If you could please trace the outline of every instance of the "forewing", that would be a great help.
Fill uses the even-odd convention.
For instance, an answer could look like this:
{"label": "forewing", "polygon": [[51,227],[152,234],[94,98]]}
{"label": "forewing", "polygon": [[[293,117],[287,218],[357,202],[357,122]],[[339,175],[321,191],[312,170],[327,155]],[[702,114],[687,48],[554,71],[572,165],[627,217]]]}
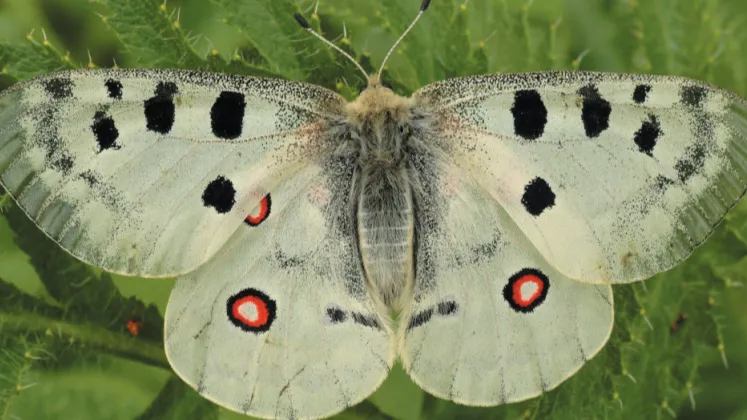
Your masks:
{"label": "forewing", "polygon": [[458,168],[447,165],[440,170],[432,171],[433,163],[428,163],[420,174],[420,189],[416,199],[419,210],[416,240],[418,244],[414,300],[403,316],[399,328],[399,353],[406,370],[417,384],[433,395],[468,405],[497,405],[531,398],[555,387],[574,373],[601,349],[609,337],[613,323],[613,299],[610,285],[587,284],[570,280],[545,261],[515,223],[490,195]]}
{"label": "forewing", "polygon": [[394,344],[386,310],[368,296],[356,248],[348,195],[352,178],[352,166],[339,162],[327,166],[320,172],[318,167],[310,167],[271,192],[272,210],[266,220],[253,227],[242,227],[214,258],[194,272],[178,278],[168,304],[165,321],[167,357],[176,372],[204,396],[233,410],[264,418],[317,418],[331,415],[366,398],[382,383],[394,361]]}
{"label": "forewing", "polygon": [[163,70],[101,70],[57,73],[15,85],[0,95],[0,182],[43,231],[76,257],[110,271],[147,276],[171,276],[192,270],[212,256],[252,211],[256,211],[260,199],[284,178],[323,153],[320,141],[326,122],[338,116],[345,101],[330,91],[301,83],[191,71]]}
{"label": "forewing", "polygon": [[417,105],[436,115],[438,137],[445,139],[441,144],[463,171],[471,173],[498,202],[551,265],[572,279],[593,282],[627,282],[642,279],[676,265],[701,244],[729,209],[743,196],[747,187],[747,103],[736,95],[699,81],[673,77],[574,72],[555,72],[473,77],[449,80],[431,85],[414,94]]}

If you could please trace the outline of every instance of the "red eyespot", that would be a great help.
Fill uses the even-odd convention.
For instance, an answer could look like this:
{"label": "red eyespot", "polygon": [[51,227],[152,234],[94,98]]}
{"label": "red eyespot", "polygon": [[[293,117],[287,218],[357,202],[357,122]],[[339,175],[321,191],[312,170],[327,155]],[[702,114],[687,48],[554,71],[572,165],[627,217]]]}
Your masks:
{"label": "red eyespot", "polygon": [[531,312],[545,300],[550,286],[549,279],[541,271],[534,269],[526,268],[511,276],[508,283],[503,290],[504,297],[509,304],[515,311],[526,313]]}
{"label": "red eyespot", "polygon": [[250,226],[257,226],[267,219],[270,214],[271,208],[271,198],[269,192],[265,197],[261,199],[258,214],[256,215],[248,215],[244,222]]}
{"label": "red eyespot", "polygon": [[265,294],[255,289],[245,289],[230,298],[227,303],[227,314],[230,321],[236,326],[245,331],[258,333],[268,331],[275,318],[276,308],[275,301]]}
{"label": "red eyespot", "polygon": [[142,321],[138,318],[133,318],[129,320],[128,319],[126,327],[130,334],[134,336],[138,336],[142,326]]}

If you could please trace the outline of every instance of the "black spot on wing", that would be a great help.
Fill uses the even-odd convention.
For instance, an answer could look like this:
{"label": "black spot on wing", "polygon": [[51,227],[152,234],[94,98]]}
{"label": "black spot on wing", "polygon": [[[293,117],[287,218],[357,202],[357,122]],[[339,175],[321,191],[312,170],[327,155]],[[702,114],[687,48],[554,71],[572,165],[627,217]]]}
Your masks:
{"label": "black spot on wing", "polygon": [[601,97],[595,85],[588,85],[579,89],[578,93],[583,97],[582,112],[582,120],[587,137],[592,138],[598,137],[602,132],[609,128],[609,119],[611,112],[611,104]]}
{"label": "black spot on wing", "polygon": [[119,133],[112,118],[103,112],[99,111],[95,113],[91,127],[99,147],[99,152],[112,148],[117,149],[121,148],[115,143],[119,135]]}
{"label": "black spot on wing", "polygon": [[368,316],[359,313],[353,312],[351,315],[354,322],[360,325],[380,330],[381,328],[377,319],[374,315]]}
{"label": "black spot on wing", "polygon": [[638,104],[642,104],[647,100],[647,96],[651,89],[650,85],[641,84],[636,86],[634,90],[633,96],[633,100]]}
{"label": "black spot on wing", "polygon": [[301,257],[295,256],[290,257],[278,248],[273,252],[273,256],[278,266],[282,269],[288,269],[300,267],[306,262],[306,259]]}
{"label": "black spot on wing", "polygon": [[555,195],[549,185],[543,178],[536,177],[525,186],[525,190],[521,200],[527,212],[534,216],[538,216],[547,209],[555,205]]}
{"label": "black spot on wing", "polygon": [[547,123],[547,110],[538,91],[534,90],[521,90],[515,92],[514,102],[511,109],[514,121],[515,134],[527,140],[534,140],[539,138],[543,135],[545,127]]}
{"label": "black spot on wing", "polygon": [[46,92],[54,99],[58,100],[62,99],[66,99],[72,97],[72,90],[74,86],[73,82],[69,79],[65,78],[54,78],[44,82],[44,87]]}
{"label": "black spot on wing", "polygon": [[677,171],[678,177],[681,182],[685,182],[701,171],[704,167],[707,154],[707,150],[705,145],[701,143],[698,143],[687,148],[685,152],[685,156],[678,160],[675,164],[675,170]]}
{"label": "black spot on wing", "polygon": [[697,86],[683,86],[680,92],[680,96],[682,104],[693,107],[701,107],[706,96],[706,91],[703,87]]}
{"label": "black spot on wing", "polygon": [[204,191],[202,197],[203,203],[205,207],[213,207],[218,213],[223,214],[228,213],[233,207],[235,203],[235,197],[236,191],[231,181],[222,176],[218,176],[216,179],[210,182]]}
{"label": "black spot on wing", "polygon": [[458,309],[458,304],[454,301],[442,301],[437,306],[437,311],[439,315],[446,316],[454,314]]}
{"label": "black spot on wing", "polygon": [[674,167],[681,182],[685,182],[704,170],[706,159],[714,150],[715,143],[711,140],[715,138],[715,118],[705,110],[703,106],[708,94],[707,88],[697,86],[683,86],[680,92],[682,104],[688,107],[689,127],[694,143],[686,148],[682,157],[676,162]]}
{"label": "black spot on wing", "polygon": [[424,324],[428,322],[432,318],[433,312],[433,308],[428,309],[424,310],[411,317],[410,321],[409,321],[407,329],[409,330],[415,328]]}
{"label": "black spot on wing", "polygon": [[121,82],[111,79],[110,79],[105,82],[105,84],[109,98],[120,100],[122,99],[122,86]]}
{"label": "black spot on wing", "polygon": [[653,184],[656,191],[661,193],[665,192],[668,187],[675,184],[675,181],[662,175],[657,175],[654,179]]}
{"label": "black spot on wing", "polygon": [[335,324],[344,322],[347,317],[344,311],[339,308],[333,307],[327,308],[327,316],[330,321]]}
{"label": "black spot on wing", "polygon": [[65,151],[61,151],[56,159],[52,160],[51,163],[52,168],[58,171],[63,173],[65,175],[69,175],[74,165],[74,160],[70,154]]}
{"label": "black spot on wing", "polygon": [[634,141],[638,147],[639,151],[648,155],[648,156],[652,156],[652,151],[656,145],[658,138],[663,134],[658,120],[655,115],[649,114],[648,119],[643,122],[641,128],[634,134]]}
{"label": "black spot on wing", "polygon": [[174,82],[159,82],[156,88],[154,96],[144,102],[144,111],[146,119],[146,126],[148,130],[164,134],[168,134],[171,130],[175,121],[175,106],[173,98],[179,90]]}
{"label": "black spot on wing", "polygon": [[61,125],[60,110],[62,109],[53,102],[50,102],[40,105],[38,112],[29,116],[33,121],[34,131],[30,136],[31,141],[45,151],[45,161],[48,166],[66,176],[70,174],[75,162],[72,155],[67,148],[65,143],[59,133],[59,129]]}
{"label": "black spot on wing", "polygon": [[219,138],[226,139],[236,139],[241,135],[246,105],[245,97],[242,93],[235,92],[223,91],[216,100],[211,109],[211,124],[214,135]]}
{"label": "black spot on wing", "polygon": [[79,177],[85,181],[91,187],[93,187],[99,184],[100,182],[99,178],[97,177],[95,173],[90,170],[86,170],[78,175]]}

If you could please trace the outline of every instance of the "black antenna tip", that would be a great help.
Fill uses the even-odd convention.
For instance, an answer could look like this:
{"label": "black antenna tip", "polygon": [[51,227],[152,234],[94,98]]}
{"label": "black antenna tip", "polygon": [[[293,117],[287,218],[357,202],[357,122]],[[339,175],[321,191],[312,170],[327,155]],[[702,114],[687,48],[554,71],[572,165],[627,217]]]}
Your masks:
{"label": "black antenna tip", "polygon": [[423,0],[422,5],[421,3],[420,11],[423,12],[428,8],[430,4],[430,0]]}
{"label": "black antenna tip", "polygon": [[294,17],[295,19],[302,28],[306,29],[310,29],[310,26],[307,21],[301,14],[295,12]]}

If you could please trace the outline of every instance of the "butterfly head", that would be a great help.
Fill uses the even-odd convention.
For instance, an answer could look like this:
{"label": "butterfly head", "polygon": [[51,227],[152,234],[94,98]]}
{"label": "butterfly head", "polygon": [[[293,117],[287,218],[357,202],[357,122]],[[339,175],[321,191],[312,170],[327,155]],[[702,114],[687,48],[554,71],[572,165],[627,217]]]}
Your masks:
{"label": "butterfly head", "polygon": [[349,122],[355,125],[364,125],[366,124],[375,126],[392,122],[396,124],[406,124],[410,117],[410,111],[411,103],[410,99],[398,95],[392,90],[390,85],[381,82],[378,76],[373,75],[369,77],[369,84],[361,93],[356,100],[349,104],[346,109]]}

